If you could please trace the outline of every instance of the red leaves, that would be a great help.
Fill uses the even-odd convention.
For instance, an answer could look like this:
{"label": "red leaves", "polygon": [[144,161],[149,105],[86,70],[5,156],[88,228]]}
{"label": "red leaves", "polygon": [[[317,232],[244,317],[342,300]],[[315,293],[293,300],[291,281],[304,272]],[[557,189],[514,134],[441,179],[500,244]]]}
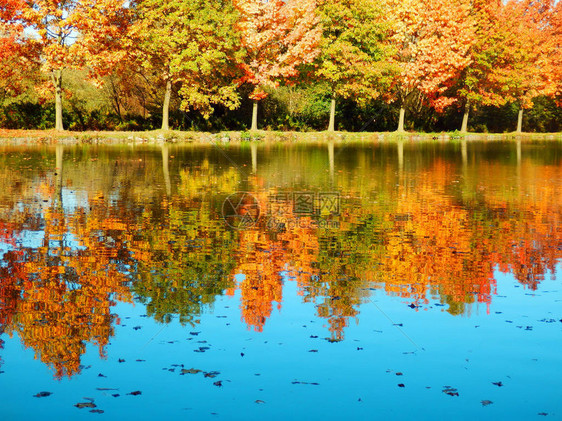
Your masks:
{"label": "red leaves", "polygon": [[265,86],[276,87],[280,81],[298,75],[298,65],[312,62],[319,52],[317,47],[320,39],[320,31],[317,27],[318,21],[315,11],[316,5],[314,0],[296,0],[264,2],[260,0],[235,0],[234,5],[238,9],[240,16],[237,26],[242,36],[242,45],[246,53],[240,64],[245,74],[240,83],[248,82],[254,85],[255,89],[250,98],[257,100],[262,99],[267,95],[264,90]]}

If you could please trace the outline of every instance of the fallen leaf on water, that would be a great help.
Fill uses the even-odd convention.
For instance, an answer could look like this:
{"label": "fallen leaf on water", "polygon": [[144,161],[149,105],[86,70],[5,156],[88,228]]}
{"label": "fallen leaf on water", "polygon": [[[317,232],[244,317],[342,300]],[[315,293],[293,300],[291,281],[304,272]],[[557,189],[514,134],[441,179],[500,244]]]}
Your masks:
{"label": "fallen leaf on water", "polygon": [[94,403],[90,402],[83,402],[73,405],[76,407],[80,409],[87,408],[96,408],[96,406]]}
{"label": "fallen leaf on water", "polygon": [[209,372],[205,372],[204,375],[207,378],[213,378],[220,374],[220,372],[216,371],[213,371]]}
{"label": "fallen leaf on water", "polygon": [[43,391],[41,392],[40,392],[35,395],[32,396],[35,397],[40,398],[43,397],[47,397],[51,395],[52,394],[51,392]]}
{"label": "fallen leaf on water", "polygon": [[443,393],[445,393],[449,395],[450,396],[459,396],[457,389],[449,386],[444,386],[443,391]]}
{"label": "fallen leaf on water", "polygon": [[181,375],[188,374],[196,374],[202,372],[202,370],[191,368],[189,369],[182,369],[181,371]]}

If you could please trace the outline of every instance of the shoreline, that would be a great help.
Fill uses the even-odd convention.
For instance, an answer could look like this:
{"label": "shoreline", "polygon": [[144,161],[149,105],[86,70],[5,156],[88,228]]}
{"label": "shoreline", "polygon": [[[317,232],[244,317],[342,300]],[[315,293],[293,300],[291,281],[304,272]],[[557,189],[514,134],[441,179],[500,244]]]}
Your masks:
{"label": "shoreline", "polygon": [[60,144],[161,144],[166,143],[210,145],[217,142],[223,144],[239,144],[254,141],[269,143],[321,143],[332,141],[337,143],[358,142],[373,142],[390,143],[400,141],[421,142],[478,141],[511,141],[515,140],[536,141],[562,141],[562,133],[470,133],[449,132],[433,133],[407,132],[401,133],[391,132],[285,132],[260,130],[256,131],[227,131],[215,133],[205,132],[178,131],[172,130],[166,131],[160,130],[139,132],[95,131],[80,132],[47,130],[8,130],[0,129],[0,144],[32,144],[37,145]]}

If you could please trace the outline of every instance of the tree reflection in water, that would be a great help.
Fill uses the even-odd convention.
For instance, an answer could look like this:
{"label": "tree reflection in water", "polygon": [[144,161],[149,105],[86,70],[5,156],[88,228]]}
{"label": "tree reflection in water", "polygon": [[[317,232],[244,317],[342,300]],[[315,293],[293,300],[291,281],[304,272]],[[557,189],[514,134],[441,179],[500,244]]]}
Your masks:
{"label": "tree reflection in water", "polygon": [[[512,273],[519,283],[534,291],[562,254],[562,200],[556,188],[562,177],[558,163],[532,158],[503,161],[483,152],[469,154],[463,144],[462,154],[448,156],[449,149],[413,152],[405,148],[399,161],[384,147],[374,153],[368,148],[353,148],[343,151],[338,171],[338,155],[330,154],[329,163],[320,159],[322,150],[288,148],[283,154],[267,154],[251,177],[206,151],[172,149],[165,154],[143,150],[140,159],[133,151],[74,148],[65,151],[64,171],[52,171],[53,158],[48,150],[4,151],[0,162],[3,190],[0,194],[0,239],[2,255],[0,270],[0,333],[15,335],[60,377],[76,375],[87,343],[97,344],[101,357],[119,319],[110,309],[119,301],[130,302],[135,298],[146,305],[147,314],[165,324],[177,315],[181,323],[194,325],[219,296],[239,293],[241,317],[250,329],[262,332],[275,307],[282,308],[284,282],[295,281],[303,302],[315,304],[318,317],[325,320],[332,341],[341,341],[351,318],[359,323],[361,306],[375,289],[401,298],[418,312],[433,302],[443,303],[452,315],[469,314],[473,305],[489,306],[496,290],[495,270]],[[273,197],[296,191],[333,191],[341,195],[341,211],[336,215],[297,215],[294,202],[288,202],[274,225],[268,223]],[[259,200],[263,216],[255,225],[238,230],[228,226],[221,216],[222,200],[235,191],[248,191]]]}

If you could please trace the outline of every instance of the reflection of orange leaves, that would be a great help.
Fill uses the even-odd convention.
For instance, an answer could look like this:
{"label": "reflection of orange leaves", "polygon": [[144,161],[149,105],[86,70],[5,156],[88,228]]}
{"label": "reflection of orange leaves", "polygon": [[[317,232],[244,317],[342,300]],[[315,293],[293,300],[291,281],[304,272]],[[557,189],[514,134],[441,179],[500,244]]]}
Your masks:
{"label": "reflection of orange leaves", "polygon": [[385,290],[418,301],[428,302],[429,289],[451,298],[457,303],[471,303],[475,295],[479,302],[490,302],[493,282],[493,263],[487,253],[482,254],[478,247],[474,247],[473,233],[471,229],[469,211],[453,204],[450,196],[443,194],[445,187],[450,181],[451,169],[438,161],[433,168],[419,177],[420,183],[415,190],[404,191],[400,194],[395,215],[388,215],[395,228],[387,234],[387,257],[383,262],[383,270],[386,274]]}
{"label": "reflection of orange leaves", "polygon": [[278,244],[268,241],[265,233],[257,231],[241,231],[240,238],[239,264],[235,270],[235,274],[244,274],[245,278],[239,286],[242,297],[242,317],[249,326],[253,326],[258,331],[262,331],[266,320],[271,314],[273,300],[281,304],[282,296],[282,285],[280,273],[283,268],[283,253]]}
{"label": "reflection of orange leaves", "polygon": [[[96,343],[102,356],[112,332],[113,316],[109,308],[115,304],[110,298],[115,295],[122,300],[131,301],[131,295],[127,286],[128,280],[118,268],[123,258],[125,225],[116,217],[108,217],[108,209],[101,197],[93,199],[90,214],[80,209],[71,214],[65,214],[62,208],[53,206],[43,209],[45,227],[43,246],[36,249],[22,249],[21,254],[23,279],[17,281],[19,288],[23,291],[22,300],[18,302],[17,312],[11,329],[18,332],[25,346],[32,347],[41,360],[54,368],[57,377],[70,376],[80,371],[80,359],[86,348],[86,342]],[[64,245],[66,236],[74,236],[82,247],[77,250]],[[21,277],[13,271],[10,278],[15,279]]]}

